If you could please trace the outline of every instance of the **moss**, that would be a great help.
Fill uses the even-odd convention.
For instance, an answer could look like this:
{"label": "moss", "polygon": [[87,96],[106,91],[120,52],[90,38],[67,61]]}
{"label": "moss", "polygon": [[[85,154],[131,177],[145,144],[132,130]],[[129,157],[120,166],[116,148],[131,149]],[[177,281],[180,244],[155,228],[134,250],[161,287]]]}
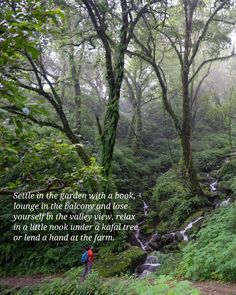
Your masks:
{"label": "moss", "polygon": [[217,178],[218,172],[218,170],[214,170],[210,172],[210,174],[213,178]]}
{"label": "moss", "polygon": [[161,221],[156,228],[156,231],[161,234],[164,234],[168,232],[170,228],[169,228],[168,224],[162,221]]}
{"label": "moss", "polygon": [[204,213],[208,210],[206,209],[202,210],[201,210],[194,213],[189,216],[186,220],[181,226],[180,228],[181,230],[185,228],[188,224],[194,221],[200,217],[204,215]]}
{"label": "moss", "polygon": [[[154,189],[153,194],[153,198],[156,203],[158,210],[158,214],[160,218],[164,223],[166,228],[172,230],[179,227],[186,219],[192,213],[208,204],[208,200],[203,196],[192,196],[188,189],[186,185],[181,177],[177,175],[175,170],[171,168],[171,170],[164,174],[157,180],[157,184]],[[163,232],[161,223],[158,230]]]}
{"label": "moss", "polygon": [[218,190],[224,192],[231,192],[233,191],[232,186],[232,181],[230,180],[228,181],[220,181],[218,185]]}
{"label": "moss", "polygon": [[155,228],[159,220],[158,216],[156,211],[152,210],[150,210],[147,215],[145,219],[145,221],[141,227],[141,233],[144,235],[148,236],[155,232]]}
{"label": "moss", "polygon": [[137,265],[142,263],[145,261],[147,253],[138,247],[134,246],[132,247],[131,247],[127,250],[123,252],[117,254],[115,253],[108,254],[98,261],[95,266],[95,270],[99,273],[100,276],[104,277],[108,277],[116,275],[120,275],[129,272],[133,272],[137,266]]}
{"label": "moss", "polygon": [[148,236],[152,234],[153,232],[154,234],[155,229],[153,228],[151,224],[147,223],[149,224],[145,224],[141,226],[141,231],[143,235]]}

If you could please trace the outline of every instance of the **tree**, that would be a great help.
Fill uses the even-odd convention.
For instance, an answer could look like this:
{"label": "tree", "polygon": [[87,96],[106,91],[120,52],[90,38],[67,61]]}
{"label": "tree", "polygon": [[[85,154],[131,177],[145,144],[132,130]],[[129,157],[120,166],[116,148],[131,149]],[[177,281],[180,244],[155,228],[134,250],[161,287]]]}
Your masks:
{"label": "tree", "polygon": [[[100,128],[101,133],[102,151],[102,163],[105,178],[109,179],[110,175],[114,148],[116,137],[116,131],[119,118],[119,106],[120,94],[124,73],[124,67],[125,53],[132,37],[134,28],[140,18],[149,5],[147,4],[140,8],[134,5],[134,1],[121,0],[116,2],[112,2],[88,0],[81,0],[89,16],[95,30],[104,50],[104,54],[106,67],[106,75],[109,92],[107,105],[104,120],[103,128]],[[109,188],[109,182],[106,182],[104,189],[106,193]]]}
{"label": "tree", "polygon": [[[236,100],[234,83],[235,77],[235,71],[232,69],[227,69],[227,64],[225,64],[225,69],[220,71],[216,69],[212,74],[209,81],[209,87],[213,98],[214,108],[215,112],[218,117],[220,122],[222,122],[222,127],[226,135],[227,135],[229,148],[232,149],[234,141],[233,138],[233,121],[235,118],[234,113],[235,115],[235,100]],[[215,82],[217,76],[217,84]]]}
{"label": "tree", "polygon": [[[232,23],[225,23],[223,13],[230,9],[231,1],[227,0],[223,1],[212,1],[207,5],[198,0],[188,1],[182,0],[177,3],[172,3],[167,12],[169,16],[165,21],[165,25],[161,26],[159,20],[156,16],[154,9],[150,14],[143,17],[143,25],[148,33],[146,38],[144,32],[141,33],[142,42],[140,39],[140,32],[134,34],[136,34],[134,39],[139,50],[128,53],[138,56],[151,64],[154,70],[162,91],[162,100],[165,108],[173,121],[181,142],[182,154],[181,164],[183,177],[187,182],[190,189],[193,194],[203,194],[198,181],[197,174],[193,164],[192,147],[192,105],[190,91],[190,84],[196,78],[203,66],[214,61],[227,59],[233,56],[234,52],[226,56],[219,56],[219,52],[215,52],[215,56],[207,58],[200,62],[193,73],[191,75],[191,70],[198,54],[203,47],[202,46],[205,41],[214,44],[211,37],[210,26],[214,21],[219,13],[223,14],[222,19],[217,18],[217,23],[218,29],[224,31],[226,26],[229,31],[229,25],[232,30]],[[157,40],[165,44],[169,43],[170,46],[175,53],[179,63],[180,91],[182,99],[182,113],[181,118],[172,106],[168,86],[168,82],[166,76],[166,71],[163,65],[163,59],[158,52],[158,47]],[[198,20],[198,12],[204,8],[204,22]],[[181,15],[180,19],[184,19],[183,25],[176,20],[176,15]]]}
{"label": "tree", "polygon": [[[44,16],[53,17],[54,23],[48,23],[49,27],[53,28],[59,21],[56,17],[59,10],[54,11],[50,10],[42,11],[39,1],[32,2],[28,1],[20,3],[14,2],[8,7],[7,0],[3,6],[6,18],[6,22],[5,27],[10,26],[19,39],[14,40],[11,34],[6,33],[7,37],[3,42],[3,47],[6,51],[3,56],[4,66],[3,74],[1,78],[1,82],[3,86],[1,90],[5,98],[10,104],[5,101],[2,102],[1,108],[11,113],[41,126],[48,126],[63,132],[70,141],[76,147],[78,154],[86,165],[90,164],[89,158],[82,146],[78,132],[73,129],[66,114],[63,102],[63,91],[59,88],[61,70],[58,64],[53,63],[47,53],[51,45],[52,50],[52,35],[48,38],[49,32],[44,21],[48,20]],[[39,97],[43,98],[45,106],[49,106],[54,112],[55,118],[61,121],[57,124],[54,120],[43,117],[43,110],[37,107],[39,101]],[[76,101],[78,105],[79,90],[78,83],[78,73],[72,69]],[[31,108],[27,107],[27,100],[25,96],[28,92],[36,94],[34,106],[33,104]],[[33,33],[37,36],[32,43],[30,38]],[[14,22],[19,17],[23,19]],[[28,9],[30,13],[24,14]],[[48,49],[44,45],[47,44]]]}
{"label": "tree", "polygon": [[128,95],[129,100],[133,109],[131,121],[130,126],[129,138],[133,147],[134,154],[138,154],[140,152],[142,145],[143,130],[142,115],[142,110],[144,106],[154,100],[155,98],[154,90],[156,89],[156,85],[152,81],[152,73],[151,68],[146,65],[142,60],[138,60],[136,59],[129,64],[129,68],[125,72],[124,78],[126,91]]}

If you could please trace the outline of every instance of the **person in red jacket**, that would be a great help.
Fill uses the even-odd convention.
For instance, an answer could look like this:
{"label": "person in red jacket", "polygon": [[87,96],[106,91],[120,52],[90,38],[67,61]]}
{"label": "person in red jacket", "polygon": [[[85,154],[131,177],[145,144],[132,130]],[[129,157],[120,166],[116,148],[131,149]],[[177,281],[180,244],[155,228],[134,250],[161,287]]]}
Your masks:
{"label": "person in red jacket", "polygon": [[93,261],[94,263],[94,258],[93,247],[91,247],[93,246],[89,247],[87,251],[88,255],[88,259],[87,263],[88,269],[88,273],[90,273],[92,269]]}
{"label": "person in red jacket", "polygon": [[94,258],[93,247],[91,246],[87,248],[87,253],[88,257],[86,263],[84,265],[84,272],[83,270],[82,280],[84,280],[86,276],[90,273],[91,273],[92,267],[94,260]]}

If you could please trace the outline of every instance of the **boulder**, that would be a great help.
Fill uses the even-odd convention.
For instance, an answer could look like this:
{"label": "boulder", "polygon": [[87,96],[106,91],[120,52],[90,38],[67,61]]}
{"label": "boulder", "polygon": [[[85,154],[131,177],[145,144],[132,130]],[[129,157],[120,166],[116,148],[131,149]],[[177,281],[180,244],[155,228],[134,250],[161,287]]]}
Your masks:
{"label": "boulder", "polygon": [[155,250],[159,250],[161,246],[161,235],[158,233],[154,233],[156,234],[153,234],[148,244],[148,246]]}
{"label": "boulder", "polygon": [[173,234],[169,233],[168,234],[162,235],[161,238],[161,243],[162,245],[166,245],[172,243],[174,240],[175,239]]}
{"label": "boulder", "polygon": [[233,191],[231,187],[231,181],[221,181],[220,183],[219,181],[218,190],[220,191],[227,194],[230,193],[234,192]]}
{"label": "boulder", "polygon": [[109,253],[108,255],[104,255],[103,258],[98,261],[95,265],[95,269],[99,274],[99,275],[103,277],[107,277],[124,274],[125,273],[133,273],[137,266],[145,262],[146,256],[147,256],[146,252],[141,249],[141,248],[134,246],[132,246],[127,250],[120,253]]}
{"label": "boulder", "polygon": [[[209,208],[205,208],[203,209],[202,209],[190,215],[181,226],[180,229],[180,230],[184,230],[189,223],[193,222],[199,218],[200,217],[204,215],[206,211],[209,211]],[[199,222],[195,223],[194,226],[195,228],[200,226],[203,220],[199,220]]]}

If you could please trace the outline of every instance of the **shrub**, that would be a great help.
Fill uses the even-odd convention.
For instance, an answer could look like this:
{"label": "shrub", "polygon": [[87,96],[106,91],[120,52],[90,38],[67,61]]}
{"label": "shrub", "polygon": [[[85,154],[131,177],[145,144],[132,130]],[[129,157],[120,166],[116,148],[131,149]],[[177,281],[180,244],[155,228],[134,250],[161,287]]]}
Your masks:
{"label": "shrub", "polygon": [[205,172],[209,172],[218,168],[222,161],[225,156],[229,150],[227,148],[215,149],[210,148],[210,149],[199,152],[194,153],[194,163],[196,168],[201,171]]}
{"label": "shrub", "polygon": [[82,284],[79,277],[82,270],[74,270],[69,273],[65,279],[56,279],[50,282],[37,287],[25,288],[17,292],[16,295],[55,295],[53,294],[62,295],[131,295],[173,295],[200,295],[197,290],[192,288],[190,283],[186,281],[177,282],[170,276],[161,276],[156,278],[154,275],[143,280],[132,278],[134,277],[110,278],[102,281],[96,273],[92,273],[88,279],[86,279]]}
{"label": "shrub", "polygon": [[222,167],[218,172],[218,176],[217,174],[219,180],[227,181],[230,180],[236,176],[236,159],[234,159],[227,162],[227,163],[225,162]]}
{"label": "shrub", "polygon": [[198,208],[204,205],[206,201],[204,197],[192,196],[182,181],[178,176],[175,170],[172,169],[158,178],[157,183],[153,191],[153,196],[152,196],[155,201],[159,217],[166,224],[169,229],[179,227],[186,219],[186,218]]}
{"label": "shrub", "polygon": [[184,248],[183,257],[179,270],[179,273],[195,280],[201,280],[212,279],[226,281],[236,281],[236,205],[235,203],[230,206],[216,211],[209,219],[197,235],[197,239],[189,244]]}

